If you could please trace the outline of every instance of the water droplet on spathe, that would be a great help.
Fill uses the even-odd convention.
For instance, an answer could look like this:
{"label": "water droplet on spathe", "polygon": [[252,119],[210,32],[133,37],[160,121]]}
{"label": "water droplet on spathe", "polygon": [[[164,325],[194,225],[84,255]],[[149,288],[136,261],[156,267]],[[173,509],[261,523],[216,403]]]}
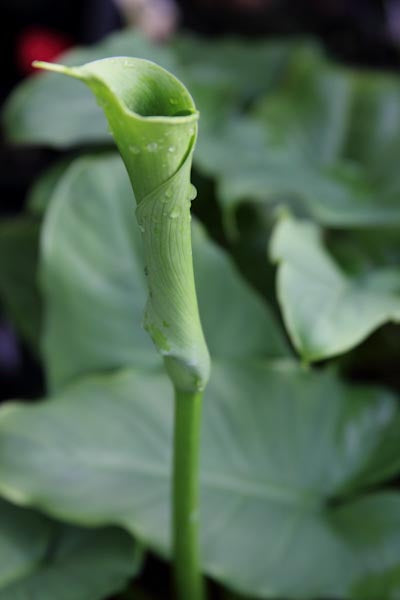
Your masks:
{"label": "water droplet on spathe", "polygon": [[139,147],[134,145],[130,145],[129,147],[129,151],[133,154],[137,155],[140,154],[140,149]]}
{"label": "water droplet on spathe", "polygon": [[190,184],[189,191],[189,198],[188,196],[189,203],[197,197],[197,191],[196,187],[192,184]]}
{"label": "water droplet on spathe", "polygon": [[148,144],[147,143],[146,150],[150,152],[156,152],[158,149],[158,143],[156,142],[152,142]]}
{"label": "water droplet on spathe", "polygon": [[172,191],[169,189],[168,188],[165,192],[165,197],[167,198],[171,198],[172,196]]}
{"label": "water droplet on spathe", "polygon": [[143,234],[145,231],[145,227],[143,225],[139,224],[139,229]]}
{"label": "water droplet on spathe", "polygon": [[178,211],[180,210],[174,209],[170,214],[169,212],[169,217],[172,219],[174,219],[178,217],[179,217],[180,212]]}
{"label": "water droplet on spathe", "polygon": [[176,105],[178,101],[176,100],[178,99],[172,98],[169,99],[170,104],[175,105]]}
{"label": "water droplet on spathe", "polygon": [[175,146],[172,145],[168,147],[168,152],[170,153],[174,153],[176,149]]}

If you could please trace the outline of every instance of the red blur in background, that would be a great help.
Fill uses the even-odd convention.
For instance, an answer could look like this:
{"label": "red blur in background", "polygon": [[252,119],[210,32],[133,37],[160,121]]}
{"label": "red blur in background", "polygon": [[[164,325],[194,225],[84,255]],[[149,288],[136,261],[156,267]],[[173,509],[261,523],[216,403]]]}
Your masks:
{"label": "red blur in background", "polygon": [[22,74],[28,74],[35,71],[31,64],[35,60],[41,60],[49,62],[55,61],[57,57],[73,45],[73,40],[64,34],[50,29],[38,26],[32,26],[23,30],[16,39],[16,63],[18,68]]}

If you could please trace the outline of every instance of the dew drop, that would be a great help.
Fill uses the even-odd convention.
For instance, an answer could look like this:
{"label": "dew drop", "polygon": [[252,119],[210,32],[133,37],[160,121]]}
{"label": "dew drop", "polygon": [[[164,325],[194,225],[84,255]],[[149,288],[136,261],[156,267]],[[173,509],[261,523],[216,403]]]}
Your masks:
{"label": "dew drop", "polygon": [[192,184],[190,184],[189,191],[189,198],[188,196],[189,203],[197,197],[197,191],[196,187]]}
{"label": "dew drop", "polygon": [[148,144],[147,144],[146,148],[148,152],[156,152],[158,149],[158,143],[156,142],[152,142]]}
{"label": "dew drop", "polygon": [[172,98],[169,99],[170,104],[175,105],[176,105],[178,101],[176,100],[178,99]]}
{"label": "dew drop", "polygon": [[169,217],[172,219],[177,219],[175,218],[179,217],[179,210],[175,209],[169,214]]}
{"label": "dew drop", "polygon": [[195,128],[191,127],[189,129],[189,135],[194,135],[195,130],[193,129]]}
{"label": "dew drop", "polygon": [[168,152],[170,153],[174,153],[176,149],[175,146],[172,145],[168,147]]}
{"label": "dew drop", "polygon": [[172,193],[171,189],[167,189],[165,192],[165,196],[166,198],[170,198],[172,197]]}
{"label": "dew drop", "polygon": [[139,229],[143,234],[145,231],[145,227],[143,225],[139,224]]}
{"label": "dew drop", "polygon": [[139,147],[134,145],[130,145],[129,147],[129,151],[133,154],[137,155],[140,154],[140,149]]}

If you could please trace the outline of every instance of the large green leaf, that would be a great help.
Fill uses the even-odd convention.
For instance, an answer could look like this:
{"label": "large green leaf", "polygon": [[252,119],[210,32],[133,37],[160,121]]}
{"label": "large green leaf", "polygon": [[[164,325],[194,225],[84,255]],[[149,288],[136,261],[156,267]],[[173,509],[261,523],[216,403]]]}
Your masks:
{"label": "large green leaf", "polygon": [[395,158],[400,146],[400,79],[395,76],[361,72],[342,68],[317,55],[306,52],[296,57],[280,89],[262,103],[257,112],[258,121],[264,124],[268,152],[283,160],[282,167],[292,166],[281,181],[281,189],[302,201],[307,211],[322,222],[338,226],[361,225],[400,225],[400,211],[397,200],[400,187]]}
{"label": "large green leaf", "polygon": [[[394,76],[360,72],[339,67],[331,63],[315,48],[306,46],[298,48],[274,87],[250,114],[224,123],[223,129],[201,139],[196,164],[204,171],[217,179],[220,200],[225,211],[231,213],[238,203],[249,200],[267,205],[283,202],[289,203],[299,212],[305,212],[321,223],[339,227],[382,225],[400,225],[400,209],[398,203],[400,184],[395,161],[400,145],[400,80]],[[232,153],[231,148],[241,149]]]}
{"label": "large green leaf", "polygon": [[117,528],[90,530],[58,524],[37,513],[17,507],[0,500],[0,600],[7,600],[71,600],[100,600],[124,587],[127,581],[137,573],[141,564],[141,551],[128,534]]}
{"label": "large green leaf", "polygon": [[41,316],[41,304],[36,279],[36,273],[38,258],[39,225],[31,219],[25,218],[4,220],[0,224],[0,299],[5,311],[16,328],[30,345],[36,349],[38,345]]}
{"label": "large green leaf", "polygon": [[[77,144],[100,143],[110,143],[111,139],[107,131],[107,126],[101,109],[97,107],[89,90],[75,81],[52,74],[46,74],[33,77],[27,80],[17,88],[8,100],[3,115],[7,135],[13,142],[29,144],[44,144],[62,148]],[[149,43],[145,38],[131,31],[114,34],[92,48],[76,48],[62,57],[63,63],[69,65],[79,65],[93,60],[115,56],[133,56],[152,60],[173,71],[175,62],[170,51],[166,48]]]}
{"label": "large green leaf", "polygon": [[[144,265],[142,261],[140,232],[135,218],[134,199],[122,161],[116,154],[104,157],[83,158],[78,160],[69,168],[56,189],[44,223],[42,245],[42,279],[46,300],[44,351],[51,386],[60,386],[80,374],[111,369],[123,366],[152,367],[159,364],[159,359],[141,324],[146,297]],[[239,277],[226,255],[208,240],[197,225],[194,229],[193,247],[196,279],[200,310],[206,337],[212,354],[223,357],[260,356],[283,356],[288,353],[285,344],[270,312],[258,297]]]}
{"label": "large green leaf", "polygon": [[[378,577],[399,565],[400,529],[400,496],[394,493],[378,494],[347,500],[342,491],[350,488],[353,496],[362,491],[354,483],[373,456],[397,415],[396,401],[389,393],[369,388],[347,388],[331,374],[311,374],[285,363],[268,365],[227,361],[214,363],[212,378],[206,392],[202,447],[201,490],[201,534],[204,571],[242,592],[261,597],[349,597],[349,590],[367,574]],[[0,490],[5,496],[19,503],[38,506],[53,515],[82,524],[120,523],[161,554],[169,554],[169,485],[172,433],[173,392],[165,375],[128,370],[118,374],[91,377],[71,386],[49,401],[35,406],[11,405],[0,416]],[[395,441],[391,452],[399,459],[399,447]],[[392,598],[384,595],[384,577],[379,598]]]}
{"label": "large green leaf", "polygon": [[285,322],[292,341],[304,359],[310,361],[324,358],[335,355],[350,349],[366,337],[376,328],[389,320],[400,321],[400,274],[398,269],[390,268],[376,269],[360,275],[347,275],[335,262],[322,245],[320,228],[309,222],[285,217],[278,222],[271,241],[271,257],[279,263],[277,288]]}

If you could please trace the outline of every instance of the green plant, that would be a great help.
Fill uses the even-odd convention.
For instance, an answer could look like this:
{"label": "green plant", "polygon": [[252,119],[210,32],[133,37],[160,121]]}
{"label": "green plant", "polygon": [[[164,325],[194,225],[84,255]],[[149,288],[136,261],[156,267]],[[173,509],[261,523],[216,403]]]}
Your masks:
{"label": "green plant", "polygon": [[[244,43],[234,39],[214,42],[182,38],[164,48],[154,47],[125,32],[89,50],[76,50],[66,61],[69,65],[117,54],[147,55],[173,70],[190,88],[203,115],[193,172],[203,201],[193,204],[204,222],[192,221],[193,262],[200,315],[214,367],[205,393],[200,469],[200,562],[202,572],[229,590],[254,598],[339,598],[356,600],[394,600],[399,593],[400,499],[396,482],[400,463],[397,361],[399,330],[388,322],[399,319],[397,185],[396,152],[400,124],[397,118],[399,85],[397,77],[349,70],[331,63],[312,42]],[[24,142],[45,141],[57,147],[75,147],[75,154],[38,181],[28,203],[27,221],[42,219],[39,267],[42,296],[42,354],[48,381],[48,398],[33,404],[7,403],[0,412],[0,494],[8,500],[0,523],[17,549],[25,547],[25,564],[0,580],[19,585],[21,574],[39,563],[40,575],[49,555],[58,564],[44,527],[59,528],[61,547],[67,521],[82,534],[98,536],[96,527],[114,524],[133,535],[138,553],[142,546],[167,558],[171,557],[170,510],[174,399],[164,368],[140,324],[148,292],[141,232],[136,226],[129,180],[100,113],[82,85],[51,73],[24,83],[11,99],[5,113],[9,133]],[[96,590],[90,591],[95,571],[87,570],[82,600],[104,598],[140,570],[140,562],[132,564],[132,539],[113,529],[123,538],[112,546]],[[3,272],[0,260],[0,275],[10,308],[21,289],[6,284],[13,271]],[[8,223],[7,249],[18,260],[16,232]],[[23,537],[17,520],[35,525],[36,536]],[[8,311],[24,333],[24,310]],[[286,340],[277,312],[279,308],[299,362]],[[50,520],[12,504],[39,508]],[[63,572],[75,578],[74,565],[66,559]],[[11,585],[4,587],[7,600],[19,598]],[[86,150],[88,141],[102,144],[96,153]],[[74,585],[67,600],[81,599]],[[17,273],[34,268],[21,260]],[[96,544],[96,536],[85,552],[90,557]],[[211,240],[210,232],[223,242],[224,249]],[[329,362],[314,369],[311,363],[323,359]],[[36,243],[33,233],[26,242],[28,248]],[[29,591],[33,580],[21,577]],[[221,209],[221,228],[214,199]],[[267,284],[276,277],[277,291]]]}
{"label": "green plant", "polygon": [[202,600],[203,595],[198,553],[198,468],[202,401],[203,392],[209,378],[210,360],[199,317],[192,264],[190,203],[196,195],[190,182],[191,159],[196,140],[198,115],[193,100],[183,85],[166,71],[155,64],[141,59],[119,57],[97,61],[73,68],[36,61],[35,66],[69,75],[85,82],[93,92],[104,112],[130,177],[137,204],[136,213],[144,245],[145,269],[149,293],[145,311],[144,325],[161,355],[175,391],[174,457],[173,476],[173,513],[174,549],[177,596],[182,599]]}

